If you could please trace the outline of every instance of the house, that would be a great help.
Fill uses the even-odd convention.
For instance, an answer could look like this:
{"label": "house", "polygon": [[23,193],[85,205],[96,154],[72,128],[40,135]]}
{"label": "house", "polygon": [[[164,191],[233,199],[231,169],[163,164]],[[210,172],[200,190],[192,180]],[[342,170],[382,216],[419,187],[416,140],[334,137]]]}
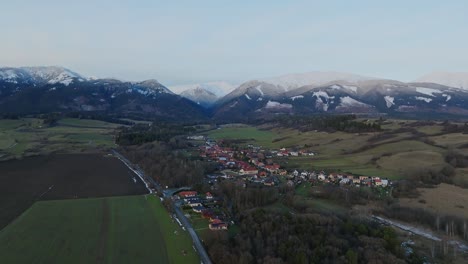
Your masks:
{"label": "house", "polygon": [[371,179],[365,179],[361,181],[361,184],[364,186],[372,187],[370,186],[372,186],[372,182]]}
{"label": "house", "polygon": [[270,165],[266,165],[265,167],[265,171],[266,170],[272,173],[276,173],[279,170],[280,166],[279,164],[274,164]]}
{"label": "house", "polygon": [[213,197],[211,193],[209,192],[207,192],[206,195],[206,199],[210,199],[209,200],[213,199]]}
{"label": "house", "polygon": [[326,176],[322,171],[317,177],[318,180],[323,181],[326,179]]}
{"label": "house", "polygon": [[381,180],[382,184],[382,187],[385,187],[389,185],[389,181],[387,179],[383,179]]}
{"label": "house", "polygon": [[374,185],[377,186],[382,186],[382,180],[381,179],[377,179],[375,180],[374,181]]}
{"label": "house", "polygon": [[271,178],[269,178],[267,179],[262,183],[266,186],[274,186],[275,184],[274,180]]}
{"label": "house", "polygon": [[256,167],[249,167],[251,166],[243,168],[238,172],[242,175],[254,175],[258,173],[258,169],[254,168]]}
{"label": "house", "polygon": [[204,207],[200,205],[201,206],[196,206],[192,207],[192,210],[197,213],[203,213],[201,212],[205,209]]}
{"label": "house", "polygon": [[339,183],[343,185],[350,184],[348,183],[352,182],[352,180],[348,178],[342,178],[340,182]]}
{"label": "house", "polygon": [[195,197],[188,197],[190,198],[186,198],[183,200],[187,203],[186,204],[192,207],[198,206],[202,206],[201,200],[199,198]]}
{"label": "house", "polygon": [[216,219],[211,223],[209,225],[210,230],[227,230],[228,228],[228,224],[218,219]]}
{"label": "house", "polygon": [[197,193],[196,191],[183,191],[178,194],[179,196],[179,197],[183,198],[194,197],[198,194]]}
{"label": "house", "polygon": [[206,209],[202,211],[202,218],[208,219],[212,219],[210,218],[214,217],[215,214],[214,213],[211,209]]}
{"label": "house", "polygon": [[370,177],[366,176],[359,176],[359,179],[362,181],[366,180]]}

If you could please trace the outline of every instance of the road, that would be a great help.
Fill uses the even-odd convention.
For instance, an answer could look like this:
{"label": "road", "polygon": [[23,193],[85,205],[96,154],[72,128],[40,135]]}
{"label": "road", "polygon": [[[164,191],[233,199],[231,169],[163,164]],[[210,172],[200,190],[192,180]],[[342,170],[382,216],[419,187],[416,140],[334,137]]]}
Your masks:
{"label": "road", "polygon": [[[404,224],[396,221],[381,217],[373,215],[372,214],[371,219],[376,220],[377,222],[389,225],[394,226],[402,230],[407,231],[413,234],[424,237],[430,240],[439,242],[443,240],[442,239],[432,232],[428,230],[424,230],[420,228],[412,226],[408,224]],[[463,252],[466,253],[468,252],[468,245],[467,245],[460,241],[453,238],[452,239],[447,241],[448,243],[449,244],[456,247]]]}
{"label": "road", "polygon": [[174,210],[177,216],[192,238],[195,247],[200,256],[201,259],[204,264],[210,264],[212,263],[207,253],[204,248],[202,243],[199,238],[197,234],[194,230],[191,224],[185,216],[180,208],[180,203],[177,201],[173,203],[174,205]]}
{"label": "road", "polygon": [[[180,208],[180,202],[177,201],[173,203],[173,208],[178,218],[182,224],[189,233],[192,238],[194,246],[201,259],[202,263],[206,264],[210,264],[212,263],[202,243],[197,234],[194,230],[191,224],[185,216]],[[150,192],[152,192],[148,185],[148,180],[158,190],[156,191],[163,193],[165,196],[168,195],[167,199],[170,199],[170,196],[172,196],[172,192],[164,192],[162,186],[158,183],[151,177],[146,177],[142,169],[137,165],[132,164],[129,160],[115,150],[112,150],[113,154],[118,158],[130,169],[142,180]]]}

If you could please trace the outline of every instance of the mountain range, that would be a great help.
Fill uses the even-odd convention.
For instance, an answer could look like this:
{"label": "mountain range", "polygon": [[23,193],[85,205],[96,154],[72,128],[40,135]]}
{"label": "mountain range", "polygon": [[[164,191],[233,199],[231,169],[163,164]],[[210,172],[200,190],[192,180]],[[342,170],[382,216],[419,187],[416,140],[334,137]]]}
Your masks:
{"label": "mountain range", "polygon": [[140,82],[130,82],[113,79],[104,79],[86,78],[68,69],[60,67],[23,67],[19,68],[0,68],[0,113],[29,114],[55,112],[104,112],[123,115],[158,116],[169,118],[185,119],[202,118],[206,115],[205,110],[193,102],[172,92],[156,80],[148,80]]}
{"label": "mountain range", "polygon": [[426,117],[443,115],[468,116],[468,97],[467,74],[459,73],[435,73],[424,76],[408,83],[398,81],[338,72],[313,72],[247,81],[237,86],[231,83],[223,81],[179,86],[167,87],[155,80],[148,80],[140,82],[130,82],[113,79],[104,79],[88,78],[63,67],[24,67],[16,68],[6,67],[0,69],[0,113],[11,113],[24,114],[54,112],[106,112],[123,115],[140,115],[192,120],[211,117],[220,120],[240,120],[263,118],[284,114],[348,113],[372,115],[400,115]]}

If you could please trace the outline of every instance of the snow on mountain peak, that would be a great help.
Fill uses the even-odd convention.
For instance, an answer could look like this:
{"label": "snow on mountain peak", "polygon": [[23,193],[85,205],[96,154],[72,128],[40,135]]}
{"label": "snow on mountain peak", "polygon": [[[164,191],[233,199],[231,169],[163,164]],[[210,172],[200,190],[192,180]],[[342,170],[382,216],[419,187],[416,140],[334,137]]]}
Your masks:
{"label": "snow on mountain peak", "polygon": [[229,82],[223,81],[217,81],[213,82],[201,83],[192,84],[180,85],[172,86],[168,87],[175,93],[180,94],[188,90],[192,90],[197,88],[201,88],[214,94],[218,97],[221,97],[227,94],[236,88],[236,85]]}
{"label": "snow on mountain peak", "polygon": [[82,76],[68,69],[62,67],[54,66],[41,66],[37,67],[30,67],[8,68],[0,68],[0,78],[8,82],[18,83],[19,82],[42,83],[47,83],[52,84],[61,83],[67,86],[75,79],[82,81],[85,79]]}
{"label": "snow on mountain peak", "polygon": [[375,78],[358,75],[349,73],[337,72],[327,72],[315,71],[305,73],[284,75],[277,77],[270,78],[264,79],[262,81],[283,87],[284,91],[289,91],[298,88],[302,86],[311,85],[321,85],[329,83],[333,81],[344,81],[348,82],[353,83],[366,80],[375,79]]}

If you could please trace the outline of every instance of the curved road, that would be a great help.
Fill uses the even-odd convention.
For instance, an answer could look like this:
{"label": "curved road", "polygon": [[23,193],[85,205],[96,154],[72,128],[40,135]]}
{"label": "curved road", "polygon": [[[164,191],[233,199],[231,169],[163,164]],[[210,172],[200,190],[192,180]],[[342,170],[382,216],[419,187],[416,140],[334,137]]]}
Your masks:
{"label": "curved road", "polygon": [[[177,216],[192,238],[194,246],[201,259],[202,263],[206,264],[210,264],[212,263],[203,245],[195,231],[190,223],[183,213],[180,208],[180,202],[173,202],[173,208]],[[166,196],[166,194],[170,194],[173,192],[163,192],[163,189],[160,184],[156,182],[152,177],[146,177],[142,169],[138,166],[133,164],[127,159],[122,155],[115,150],[112,150],[114,155],[119,159],[139,177],[145,184],[148,188],[148,184],[144,181],[146,180],[150,181],[155,187],[158,191],[162,193]],[[169,195],[166,199],[171,197]]]}

